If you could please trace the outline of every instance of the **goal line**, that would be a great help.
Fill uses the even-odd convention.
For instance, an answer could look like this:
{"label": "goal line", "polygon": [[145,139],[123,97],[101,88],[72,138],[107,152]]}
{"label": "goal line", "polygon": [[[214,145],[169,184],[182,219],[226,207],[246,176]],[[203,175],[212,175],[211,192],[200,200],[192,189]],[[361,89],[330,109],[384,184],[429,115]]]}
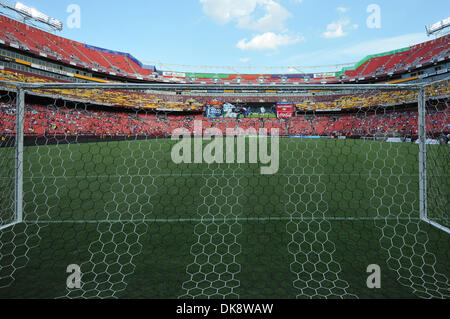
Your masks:
{"label": "goal line", "polygon": [[[128,175],[99,175],[77,176],[32,176],[24,177],[24,180],[43,179],[94,179],[98,178],[102,179],[113,178],[133,178],[156,177],[241,177],[255,177],[262,176],[259,174],[245,174],[239,173],[231,174],[209,173],[186,173],[184,174],[157,174],[135,175],[132,174]],[[380,172],[376,174],[366,173],[341,173],[299,174],[285,174],[279,173],[275,175],[278,176],[289,177],[294,176],[330,176],[335,177],[339,176],[360,177],[385,176],[392,176],[392,174]],[[417,177],[420,175],[418,174],[399,174],[393,176],[412,177]],[[448,174],[435,175],[438,176],[446,176],[450,177],[449,173]],[[0,177],[0,179],[11,179],[11,177]],[[433,175],[429,175],[430,177],[435,176]]]}
{"label": "goal line", "polygon": [[[383,217],[378,216],[374,217],[320,217],[322,218],[314,217],[252,217],[246,218],[247,217],[226,218],[178,218],[168,219],[160,218],[150,219],[104,220],[50,220],[28,221],[22,221],[26,224],[90,224],[113,223],[180,223],[219,222],[266,222],[289,221],[308,221],[306,222],[315,221],[418,221],[423,220],[419,217]],[[443,218],[443,220],[449,220],[450,218]]]}

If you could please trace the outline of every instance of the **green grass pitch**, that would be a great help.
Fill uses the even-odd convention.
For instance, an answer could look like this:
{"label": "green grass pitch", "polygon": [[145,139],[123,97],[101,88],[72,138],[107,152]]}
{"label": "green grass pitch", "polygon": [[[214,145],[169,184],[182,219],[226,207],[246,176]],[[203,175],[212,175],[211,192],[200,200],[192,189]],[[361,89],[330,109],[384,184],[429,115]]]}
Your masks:
{"label": "green grass pitch", "polygon": [[[0,290],[0,298],[57,298],[64,297],[147,298],[343,298],[394,298],[449,297],[450,257],[450,235],[419,220],[418,145],[354,140],[306,140],[285,138],[280,140],[280,166],[277,175],[260,175],[260,164],[173,164],[170,154],[174,142],[165,139],[24,147],[24,223],[0,231]],[[448,166],[449,146],[432,146],[429,158],[429,179],[440,180],[439,184],[433,183],[428,195],[440,197],[430,202],[429,210],[436,213],[439,223],[448,226]],[[2,203],[2,221],[11,213],[14,187],[10,180],[14,167],[11,149],[0,147],[2,170],[0,188]],[[70,292],[66,286],[66,267],[71,264],[81,265],[83,287]],[[381,267],[381,289],[367,288],[367,266],[376,263]]]}

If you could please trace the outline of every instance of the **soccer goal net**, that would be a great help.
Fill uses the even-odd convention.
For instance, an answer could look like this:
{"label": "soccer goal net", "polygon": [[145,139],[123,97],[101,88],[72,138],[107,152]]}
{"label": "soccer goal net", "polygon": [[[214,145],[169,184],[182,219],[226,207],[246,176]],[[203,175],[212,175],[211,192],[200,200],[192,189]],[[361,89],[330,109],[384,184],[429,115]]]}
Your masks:
{"label": "soccer goal net", "polygon": [[425,87],[422,98],[420,119],[423,130],[419,143],[421,147],[420,151],[421,155],[421,185],[422,189],[421,193],[423,205],[421,209],[421,216],[423,220],[449,234],[450,234],[450,211],[449,194],[450,186],[449,171],[450,155],[449,151],[450,127],[450,114],[449,101],[446,97],[445,86],[435,85],[430,85]]}
{"label": "soccer goal net", "polygon": [[216,89],[213,95],[202,87],[183,85],[0,83],[0,298],[377,298],[449,298],[449,202],[449,82],[445,80],[427,85],[378,85],[286,86],[258,93],[256,87]]}

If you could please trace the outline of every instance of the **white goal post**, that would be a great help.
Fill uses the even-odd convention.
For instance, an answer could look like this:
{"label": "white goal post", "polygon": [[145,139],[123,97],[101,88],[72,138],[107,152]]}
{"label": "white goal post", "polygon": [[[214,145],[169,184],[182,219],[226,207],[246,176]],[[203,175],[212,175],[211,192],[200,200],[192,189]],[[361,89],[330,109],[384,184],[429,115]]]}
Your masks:
{"label": "white goal post", "polygon": [[0,225],[0,231],[20,223],[23,222],[23,169],[24,135],[25,102],[25,89],[18,85],[16,93],[16,111],[15,140],[14,173],[14,209],[12,219]]}
{"label": "white goal post", "polygon": [[[428,98],[427,97],[426,87],[431,87],[433,83],[425,84],[425,85],[419,89],[418,98],[419,141],[419,162],[420,194],[419,192],[420,200],[420,219],[424,222],[429,224],[449,234],[450,234],[450,228],[444,225],[439,221],[434,220],[430,215],[430,208],[428,194],[429,190],[428,188],[429,178],[432,178],[436,176],[430,176],[426,172],[434,169],[427,163],[432,159],[434,152],[431,148],[435,147],[434,145],[430,145],[428,132],[430,123],[427,123],[427,116],[432,110],[432,106],[427,107]],[[435,207],[439,205],[435,205],[434,210],[448,210],[448,207]],[[443,146],[448,148],[448,145]],[[444,187],[446,185],[440,185]],[[447,115],[446,117],[448,121]]]}

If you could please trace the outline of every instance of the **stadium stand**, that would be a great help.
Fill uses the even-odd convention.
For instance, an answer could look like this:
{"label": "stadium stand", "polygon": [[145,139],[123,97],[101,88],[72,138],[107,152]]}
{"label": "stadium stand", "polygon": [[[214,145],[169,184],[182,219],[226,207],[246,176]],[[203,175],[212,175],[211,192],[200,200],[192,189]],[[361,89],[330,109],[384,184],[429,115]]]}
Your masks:
{"label": "stadium stand", "polygon": [[[213,127],[225,134],[227,130],[271,128],[279,129],[281,135],[292,135],[349,136],[386,134],[417,136],[417,113],[406,111],[392,111],[381,114],[369,114],[359,119],[358,110],[368,111],[383,107],[405,105],[417,101],[417,94],[412,91],[379,92],[375,94],[315,94],[311,92],[289,96],[290,102],[295,104],[298,113],[295,118],[287,120],[273,118],[203,119],[204,105],[213,100],[225,103],[271,103],[286,102],[275,90],[262,94],[229,94],[235,91],[211,94],[187,92],[182,93],[150,91],[144,92],[116,90],[83,90],[79,89],[45,90],[32,90],[36,96],[56,98],[81,103],[85,103],[107,108],[107,110],[81,110],[55,106],[28,105],[26,115],[26,135],[66,135],[81,136],[89,134],[97,136],[133,136],[138,135],[169,136],[174,129],[180,127],[180,123],[192,134],[201,133],[195,131],[194,120],[202,121],[203,133]],[[295,74],[282,75],[252,74],[241,74],[175,73],[158,71],[153,67],[146,66],[128,54],[91,46],[63,38],[0,15],[0,38],[3,45],[34,55],[41,59],[46,59],[100,73],[117,76],[123,79],[140,79],[153,82],[157,73],[161,82],[182,81],[204,84],[285,84],[304,84],[307,77],[309,83],[344,81],[404,73],[426,65],[449,59],[449,35],[407,48],[367,57],[353,67],[346,69],[331,76],[326,74],[305,75]],[[65,82],[58,79],[9,68],[1,67],[0,80],[33,83]],[[0,134],[6,135],[14,130],[14,107],[6,103],[2,105]],[[442,114],[428,116],[428,123],[434,132],[449,131]],[[450,89],[445,82],[428,90],[428,94],[435,97],[450,97]],[[356,111],[356,114],[308,115],[320,111]],[[166,115],[165,112],[179,112],[179,115]],[[133,110],[124,112],[124,108]],[[191,112],[188,116],[183,112]]]}
{"label": "stadium stand", "polygon": [[[157,93],[153,94],[140,92],[104,90],[100,92],[96,90],[65,89],[63,90],[33,90],[34,92],[49,96],[59,96],[72,99],[87,101],[98,104],[131,108],[154,109],[161,109],[177,111],[202,111],[204,104],[212,98],[208,95],[175,95],[167,93]],[[334,95],[324,95],[306,96],[302,95],[289,97],[299,110],[309,111],[322,110],[341,110],[359,108],[367,108],[406,103],[418,100],[416,94],[412,91],[398,91],[389,93],[383,92],[369,97],[362,94],[350,94],[338,96]],[[57,82],[56,80],[23,72],[6,69],[0,71],[0,80],[32,83],[53,82]],[[262,101],[262,96],[234,96],[217,94],[215,97],[224,102],[234,103],[238,100],[245,103],[257,103]],[[429,93],[433,96],[446,96],[450,95],[450,89],[445,83],[434,87]],[[274,103],[281,102],[281,96],[272,96],[264,97],[264,102]]]}
{"label": "stadium stand", "polygon": [[450,56],[450,34],[430,41],[398,50],[376,55],[368,56],[352,68],[348,68],[336,73],[271,75],[265,74],[256,75],[252,74],[211,74],[189,73],[177,73],[157,71],[154,66],[145,66],[129,54],[100,48],[73,41],[41,30],[4,16],[0,15],[0,38],[6,45],[32,54],[41,58],[48,58],[72,66],[76,66],[87,70],[134,80],[173,82],[190,82],[200,84],[222,84],[226,83],[259,84],[280,84],[323,83],[333,83],[403,74],[409,71],[429,65],[442,60],[448,60]]}

